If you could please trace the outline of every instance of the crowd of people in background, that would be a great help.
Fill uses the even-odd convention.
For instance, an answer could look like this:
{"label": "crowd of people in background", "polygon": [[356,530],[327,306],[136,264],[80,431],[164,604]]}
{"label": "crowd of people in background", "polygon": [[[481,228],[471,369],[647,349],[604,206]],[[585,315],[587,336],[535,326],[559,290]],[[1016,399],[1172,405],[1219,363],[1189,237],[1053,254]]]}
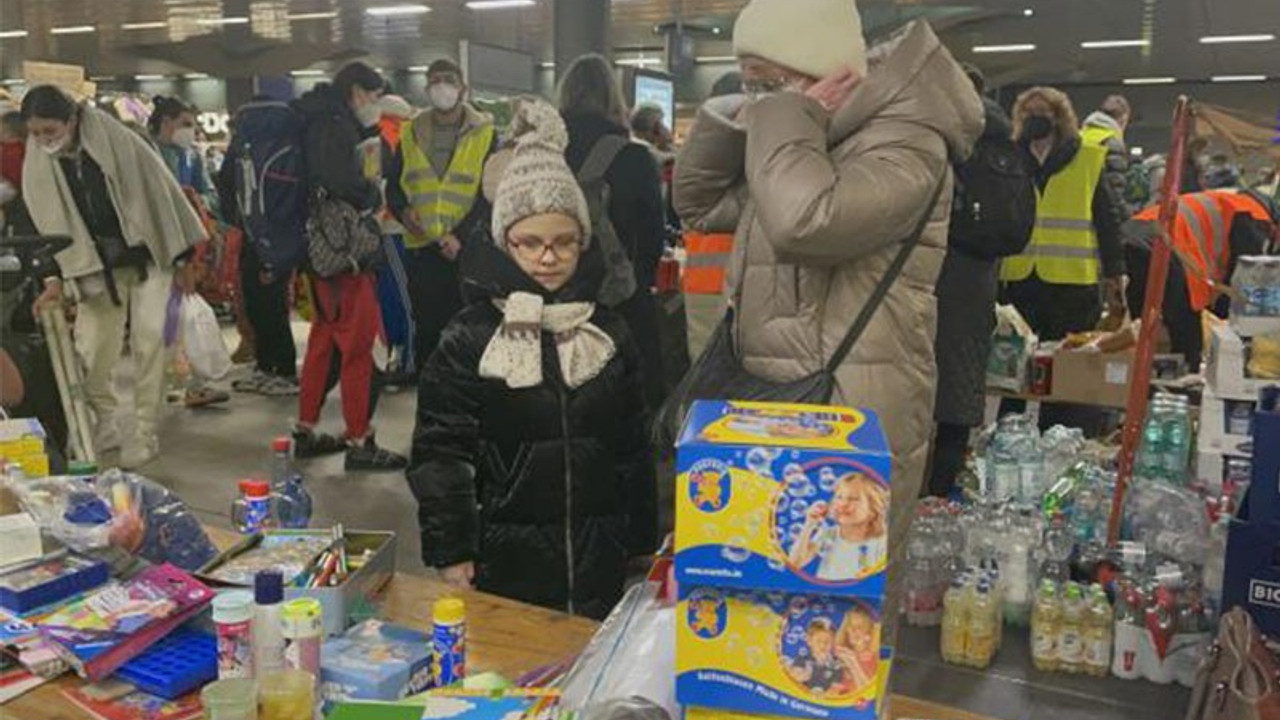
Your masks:
{"label": "crowd of people in background", "polygon": [[[670,122],[656,107],[628,108],[611,63],[600,55],[583,56],[564,71],[556,103],[520,98],[506,130],[473,105],[462,68],[444,58],[427,69],[427,109],[413,108],[371,65],[353,62],[290,104],[259,97],[238,112],[224,165],[213,174],[196,148],[195,108],[175,98],[158,98],[144,134],[49,85],[29,89],[19,111],[0,118],[5,216],[10,232],[72,236],[38,303],[77,302],[75,336],[85,365],[99,453],[123,448],[122,466],[143,467],[159,453],[157,422],[164,393],[163,324],[170,295],[196,291],[196,260],[212,231],[237,235],[239,360],[253,360],[253,373],[232,385],[239,392],[299,397],[292,438],[299,459],[342,453],[347,471],[404,471],[418,502],[424,557],[448,582],[599,617],[620,597],[629,562],[657,545],[657,457],[646,424],[677,379],[661,354],[663,328],[653,288],[674,227],[686,237],[687,346],[695,357],[723,321],[744,369],[770,381],[796,380],[822,369],[864,305],[881,303],[857,343],[835,368],[833,402],[877,410],[893,451],[893,494],[887,520],[891,569],[901,562],[916,495],[950,493],[985,403],[984,375],[997,301],[1013,304],[1043,341],[1121,321],[1136,305],[1152,234],[1132,230],[1131,217],[1154,201],[1161,166],[1132,158],[1124,136],[1135,115],[1124,96],[1111,95],[1081,123],[1067,93],[1045,86],[1022,91],[1007,113],[987,92],[982,74],[957,62],[926,22],[914,21],[868,47],[852,0],[817,0],[799,14],[784,0],[751,0],[739,15],[733,37],[742,70],[721,80],[677,147]],[[374,423],[379,392],[390,385],[418,387],[416,430],[408,457],[377,444]],[[1266,249],[1280,212],[1259,192],[1258,209],[1229,204],[1242,229],[1231,234],[1232,256]],[[1240,184],[1239,173],[1195,147],[1180,190],[1192,194]],[[111,374],[126,345],[134,360],[135,433],[121,441]],[[335,271],[306,263],[305,237],[338,232],[355,246]],[[300,371],[290,322],[294,298],[306,298],[310,327]],[[1091,428],[1098,418],[1079,407],[1044,407],[1040,421]],[[228,399],[202,377],[183,389],[192,408]],[[324,401],[336,385],[340,391],[343,432],[322,431]],[[891,572],[888,607],[896,607],[901,575]],[[881,298],[875,290],[892,266],[897,273]],[[390,351],[390,363],[374,363],[379,339]],[[1187,318],[1213,304],[1187,301]],[[1229,280],[1231,264],[1209,269]]]}

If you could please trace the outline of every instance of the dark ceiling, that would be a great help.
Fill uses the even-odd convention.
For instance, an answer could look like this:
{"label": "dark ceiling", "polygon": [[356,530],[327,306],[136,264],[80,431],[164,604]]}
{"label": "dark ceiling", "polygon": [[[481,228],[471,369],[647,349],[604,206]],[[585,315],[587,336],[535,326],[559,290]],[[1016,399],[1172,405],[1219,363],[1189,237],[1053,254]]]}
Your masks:
{"label": "dark ceiling", "polygon": [[[470,10],[462,0],[417,0],[432,10],[417,16],[384,17],[367,14],[369,8],[399,3],[404,0],[0,0],[0,70],[5,78],[20,75],[23,59],[83,64],[91,75],[206,73],[219,76],[283,72],[364,55],[387,70],[422,65],[443,53],[455,54],[461,38],[525,50],[547,61],[553,57],[552,0],[535,0],[532,7],[497,10]],[[1280,34],[1280,0],[973,0],[964,3],[939,0],[864,0],[860,6],[871,32],[923,13],[932,18],[957,56],[982,66],[996,82],[1111,82],[1138,77],[1171,77],[1187,80],[1239,75],[1280,77],[1280,41],[1206,45],[1199,41],[1205,35]],[[746,0],[612,0],[613,41],[618,57],[661,57],[662,38],[654,27],[680,17],[706,30],[698,34],[697,54],[704,57],[728,56],[733,16]],[[1147,46],[1110,49],[1084,49],[1081,41],[1146,40]],[[973,54],[974,45],[1034,44],[1035,51]],[[244,24],[217,24],[224,18],[248,18]],[[92,32],[63,33],[79,26],[93,27]]]}

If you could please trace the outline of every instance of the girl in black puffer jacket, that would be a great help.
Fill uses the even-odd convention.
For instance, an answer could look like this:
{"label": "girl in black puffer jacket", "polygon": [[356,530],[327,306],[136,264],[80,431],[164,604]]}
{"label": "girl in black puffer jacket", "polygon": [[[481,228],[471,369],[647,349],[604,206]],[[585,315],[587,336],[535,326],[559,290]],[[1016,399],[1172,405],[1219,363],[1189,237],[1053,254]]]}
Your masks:
{"label": "girl in black puffer jacket", "polygon": [[604,274],[600,255],[583,232],[591,223],[581,192],[563,160],[565,129],[553,109],[541,102],[523,105],[515,122],[522,131],[494,198],[493,242],[469,242],[461,258],[467,307],[451,322],[421,375],[417,424],[408,479],[418,500],[424,557],[449,583],[602,619],[622,595],[627,559],[651,552],[656,544],[655,486],[647,437],[639,354],[622,320],[592,302]]}

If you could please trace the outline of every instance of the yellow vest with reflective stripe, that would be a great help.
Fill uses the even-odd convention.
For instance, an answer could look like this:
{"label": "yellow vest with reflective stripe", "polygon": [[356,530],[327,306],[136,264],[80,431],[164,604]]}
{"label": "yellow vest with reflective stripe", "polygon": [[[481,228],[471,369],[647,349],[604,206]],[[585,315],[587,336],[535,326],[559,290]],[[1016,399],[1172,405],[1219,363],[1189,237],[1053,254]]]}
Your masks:
{"label": "yellow vest with reflective stripe", "polygon": [[480,190],[483,167],[494,136],[494,126],[490,124],[468,130],[461,134],[444,178],[438,176],[427,155],[420,147],[411,121],[406,121],[402,127],[401,144],[403,159],[403,169],[400,182],[410,206],[419,213],[425,232],[424,236],[410,235],[406,237],[406,248],[419,248],[438,241],[453,230],[469,213]]}
{"label": "yellow vest with reflective stripe", "polygon": [[1113,129],[1102,126],[1091,125],[1083,128],[1081,132],[1081,140],[1083,145],[1088,146],[1098,146],[1105,147],[1108,142],[1113,138],[1122,139],[1120,133]]}
{"label": "yellow vest with reflective stripe", "polygon": [[1001,262],[1000,281],[1011,282],[1025,280],[1034,272],[1046,283],[1068,285],[1090,285],[1098,283],[1099,273],[1098,243],[1093,223],[1093,200],[1106,159],[1106,149],[1095,145],[1084,144],[1070,163],[1050,179],[1043,192],[1037,191],[1038,198],[1036,222],[1031,241],[1022,254],[1006,258]]}

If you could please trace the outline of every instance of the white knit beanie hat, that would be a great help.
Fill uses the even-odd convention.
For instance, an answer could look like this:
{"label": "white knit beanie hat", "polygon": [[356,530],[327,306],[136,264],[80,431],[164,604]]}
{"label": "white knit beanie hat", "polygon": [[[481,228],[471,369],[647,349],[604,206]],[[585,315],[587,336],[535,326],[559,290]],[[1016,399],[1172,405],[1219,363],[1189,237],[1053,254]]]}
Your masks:
{"label": "white knit beanie hat", "polygon": [[512,122],[512,133],[515,138],[515,146],[507,162],[490,163],[487,169],[501,173],[493,203],[492,230],[494,242],[505,246],[507,230],[522,220],[539,214],[558,213],[577,219],[583,231],[584,247],[590,239],[592,224],[586,200],[574,175],[565,161],[564,153],[568,143],[568,134],[562,119],[554,107],[541,99],[522,99]]}
{"label": "white knit beanie hat", "polygon": [[738,57],[755,56],[815,78],[822,78],[844,67],[851,68],[863,77],[867,72],[866,46],[856,0],[751,0],[738,16],[734,31],[734,50]]}

